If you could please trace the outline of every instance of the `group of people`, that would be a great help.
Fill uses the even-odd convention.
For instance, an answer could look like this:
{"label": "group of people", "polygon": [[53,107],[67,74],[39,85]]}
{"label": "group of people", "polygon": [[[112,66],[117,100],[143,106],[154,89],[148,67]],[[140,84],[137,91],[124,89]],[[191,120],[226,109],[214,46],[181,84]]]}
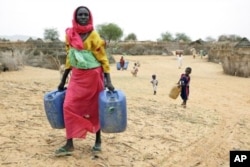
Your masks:
{"label": "group of people", "polygon": [[[140,66],[139,62],[135,62],[133,67],[131,71],[132,76],[137,77],[137,74],[139,70],[139,66]],[[123,56],[122,55],[119,62],[120,64],[120,69],[123,70],[127,69],[127,67],[125,67],[125,61]]]}
{"label": "group of people", "polygon": [[[68,84],[63,105],[63,112],[65,125],[66,143],[55,151],[55,156],[61,156],[72,155],[74,148],[73,139],[78,138],[85,139],[88,132],[96,134],[95,142],[92,148],[95,151],[101,151],[101,130],[98,109],[98,100],[100,92],[106,88],[110,91],[114,91],[115,89],[111,81],[110,66],[105,49],[105,42],[101,37],[98,32],[94,30],[92,12],[85,6],[78,6],[73,13],[72,26],[66,29],[66,49],[67,55],[65,65],[65,69],[60,82],[58,86],[58,90],[61,91],[65,90],[65,85],[69,74],[72,74]],[[182,92],[181,96],[183,99],[183,105],[186,105],[189,91],[188,90],[190,79],[189,75],[191,72],[191,68],[187,68],[186,73],[182,75],[179,82],[182,87]],[[153,84],[154,94],[156,96],[158,81],[155,74],[153,74],[151,83]],[[133,76],[137,75],[139,64],[135,63],[132,72]],[[124,67],[124,60],[122,56],[121,66]]]}
{"label": "group of people", "polygon": [[194,59],[195,59],[197,55],[200,56],[201,59],[208,54],[207,53],[205,50],[201,49],[197,51],[196,50],[195,48],[191,48],[190,50]]}
{"label": "group of people", "polygon": [[[181,104],[185,109],[186,107],[187,102],[189,95],[189,86],[191,78],[190,75],[192,71],[192,68],[191,67],[187,67],[185,70],[185,73],[182,73],[177,83],[179,88],[180,88],[181,92],[180,90],[180,96],[182,99],[182,104]],[[152,80],[150,81],[153,87],[153,93],[155,96],[157,92],[158,82],[158,81],[156,77],[156,74],[153,74],[152,76]]]}

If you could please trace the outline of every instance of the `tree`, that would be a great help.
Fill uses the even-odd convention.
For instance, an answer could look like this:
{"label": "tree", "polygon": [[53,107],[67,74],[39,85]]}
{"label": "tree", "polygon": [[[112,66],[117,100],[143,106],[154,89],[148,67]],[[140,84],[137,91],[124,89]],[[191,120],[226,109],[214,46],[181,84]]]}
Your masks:
{"label": "tree", "polygon": [[170,32],[166,32],[161,34],[161,39],[160,37],[159,41],[173,41],[174,39],[171,33]]}
{"label": "tree", "polygon": [[59,39],[59,34],[57,30],[58,29],[53,28],[49,28],[51,29],[45,29],[44,32],[44,38],[45,40],[49,40],[54,41]]}
{"label": "tree", "polygon": [[243,38],[241,36],[233,34],[229,35],[229,40],[233,42],[238,42]]}
{"label": "tree", "polygon": [[220,42],[223,41],[227,41],[236,42],[241,40],[243,38],[238,35],[232,34],[230,35],[221,35],[218,37],[218,41]]}
{"label": "tree", "polygon": [[129,33],[131,34],[128,34],[127,38],[126,36],[124,40],[127,41],[132,40],[133,41],[137,41],[137,38],[135,34],[133,33]]}
{"label": "tree", "polygon": [[218,38],[219,43],[220,42],[224,41],[228,41],[228,39],[227,35],[220,35]]}
{"label": "tree", "polygon": [[101,36],[109,42],[112,41],[116,41],[120,40],[123,35],[123,32],[121,28],[117,25],[113,23],[108,23],[110,24],[101,24],[96,26],[96,29]]}
{"label": "tree", "polygon": [[205,38],[205,41],[209,42],[213,42],[217,40],[213,38],[214,37],[209,36]]}
{"label": "tree", "polygon": [[191,42],[190,36],[189,38],[185,33],[176,33],[175,36],[176,36],[175,41],[182,41],[187,42]]}

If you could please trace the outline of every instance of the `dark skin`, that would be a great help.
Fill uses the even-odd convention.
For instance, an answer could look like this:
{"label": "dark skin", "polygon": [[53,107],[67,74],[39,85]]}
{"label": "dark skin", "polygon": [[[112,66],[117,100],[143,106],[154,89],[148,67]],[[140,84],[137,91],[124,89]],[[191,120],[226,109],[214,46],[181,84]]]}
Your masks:
{"label": "dark skin", "polygon": [[[185,75],[188,76],[191,74],[192,70],[190,67],[187,67],[185,70]],[[182,105],[186,106],[186,104],[187,100],[183,100],[183,101]],[[178,87],[181,87],[180,83],[180,79],[177,84],[180,86]]]}
{"label": "dark skin", "polygon": [[[152,79],[155,80],[156,79],[156,75],[152,75]],[[154,91],[154,96],[156,93],[156,91]],[[158,85],[157,83],[156,85]]]}
{"label": "dark skin", "polygon": [[83,26],[88,24],[88,22],[90,18],[90,13],[87,8],[81,7],[77,9],[76,15],[76,19],[77,23]]}
{"label": "dark skin", "polygon": [[[189,67],[185,69],[185,73],[188,77],[190,73],[191,75],[191,70],[192,72],[191,67],[190,69]],[[180,80],[176,83],[180,86],[182,86],[180,84]]]}
{"label": "dark skin", "polygon": [[[81,7],[77,9],[76,15],[76,19],[77,23],[83,26],[88,24],[88,22],[90,18],[90,13],[88,9],[83,7]],[[98,130],[96,134],[95,144],[93,148],[94,151],[100,151],[101,149],[101,130]],[[63,75],[61,82],[58,87],[58,91],[66,89],[64,87],[64,86],[69,73],[70,73],[71,69],[66,69]],[[110,91],[114,91],[114,87],[111,82],[110,74],[108,73],[104,73],[105,81],[105,87],[107,87]],[[65,145],[63,147],[65,150],[72,151],[74,150],[73,139],[71,138],[72,139],[67,139],[67,141]],[[87,32],[89,33],[79,34],[81,37],[83,41],[87,38],[90,33],[91,32]]]}

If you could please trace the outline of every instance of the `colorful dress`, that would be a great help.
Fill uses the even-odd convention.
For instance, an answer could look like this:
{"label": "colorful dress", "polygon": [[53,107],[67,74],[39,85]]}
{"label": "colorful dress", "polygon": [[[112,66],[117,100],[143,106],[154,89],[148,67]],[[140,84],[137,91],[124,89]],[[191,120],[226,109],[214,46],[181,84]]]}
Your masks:
{"label": "colorful dress", "polygon": [[105,42],[94,29],[89,35],[82,43],[85,50],[92,52],[96,60],[100,63],[99,67],[88,69],[80,69],[73,66],[70,61],[70,56],[69,52],[71,48],[78,49],[68,40],[69,36],[66,36],[66,49],[67,53],[66,64],[66,69],[72,68],[71,77],[68,85],[64,102],[64,119],[66,131],[66,135],[67,139],[76,138],[86,138],[87,132],[96,133],[100,128],[98,108],[98,102],[99,94],[104,88],[104,77],[103,73],[109,73],[110,71],[109,62],[105,50]]}

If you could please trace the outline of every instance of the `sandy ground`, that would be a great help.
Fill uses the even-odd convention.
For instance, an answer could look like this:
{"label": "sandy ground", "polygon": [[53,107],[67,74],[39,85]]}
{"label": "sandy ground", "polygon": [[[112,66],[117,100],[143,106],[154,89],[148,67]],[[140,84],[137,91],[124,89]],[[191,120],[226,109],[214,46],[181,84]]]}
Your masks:
{"label": "sandy ground", "polygon": [[[221,65],[207,62],[207,60],[198,58],[194,59],[190,56],[185,56],[183,60],[183,68],[178,69],[176,57],[172,56],[124,56],[125,60],[129,61],[129,68],[124,71],[118,71],[115,64],[112,65],[112,80],[115,87],[125,92],[127,100],[128,125],[126,131],[114,134],[102,133],[102,152],[97,154],[91,151],[95,138],[94,134],[89,134],[85,140],[76,139],[74,155],[60,158],[54,156],[54,151],[65,143],[65,129],[52,129],[44,112],[43,100],[44,94],[55,89],[59,83],[59,71],[30,67],[26,67],[20,71],[0,73],[0,166],[13,167],[94,167],[208,167],[229,167],[229,150],[250,150],[250,93],[249,89],[250,79],[224,75]],[[186,65],[192,67],[190,90],[190,96],[186,109],[182,108],[180,98],[173,100],[168,97],[170,89],[178,80]],[[157,95],[153,95],[153,89],[150,82],[152,74],[156,74],[159,82]],[[130,72],[135,61],[140,61],[141,65],[137,77],[133,77]],[[119,60],[121,56],[117,55],[114,59]]]}

